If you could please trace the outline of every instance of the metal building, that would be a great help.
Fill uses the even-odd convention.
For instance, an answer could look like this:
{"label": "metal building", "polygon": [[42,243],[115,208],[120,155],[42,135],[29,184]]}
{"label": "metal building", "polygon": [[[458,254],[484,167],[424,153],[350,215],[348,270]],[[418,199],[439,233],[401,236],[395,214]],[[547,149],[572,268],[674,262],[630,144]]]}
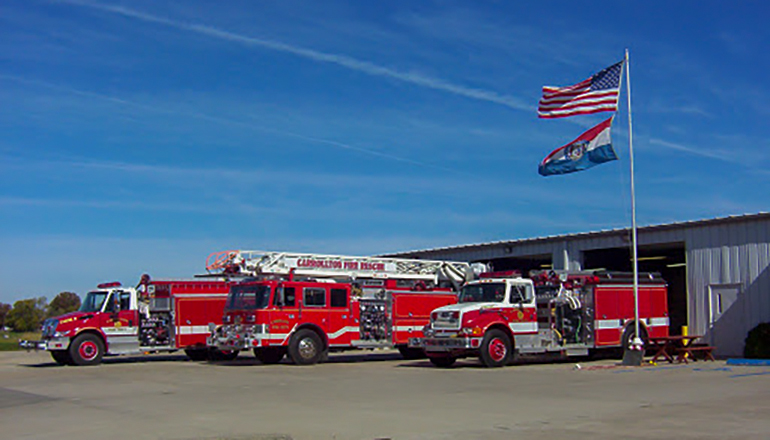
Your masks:
{"label": "metal building", "polygon": [[[685,326],[689,334],[705,335],[706,341],[716,346],[716,354],[723,357],[742,356],[745,338],[749,330],[761,322],[770,322],[770,212],[649,226],[638,228],[639,271],[660,272],[669,284],[670,333],[679,335]],[[548,268],[578,270],[603,268],[608,270],[631,271],[630,228],[619,229],[412,251],[389,256],[491,263],[495,270],[517,269],[527,274],[530,270]]]}

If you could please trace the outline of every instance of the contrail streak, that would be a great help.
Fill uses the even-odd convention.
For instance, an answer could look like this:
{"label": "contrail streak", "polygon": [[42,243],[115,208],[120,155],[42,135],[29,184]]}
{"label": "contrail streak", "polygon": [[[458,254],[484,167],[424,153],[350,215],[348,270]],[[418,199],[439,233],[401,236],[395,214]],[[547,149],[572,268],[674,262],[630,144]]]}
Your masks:
{"label": "contrail streak", "polygon": [[183,112],[149,105],[95,92],[58,85],[43,81],[4,74],[0,74],[0,80],[8,80],[20,83],[37,86],[94,99],[102,100],[125,106],[161,113],[185,116],[213,122],[218,124],[234,126],[298,139],[308,142],[328,145],[386,159],[457,174],[466,175],[466,172],[437,165],[360,147],[343,142],[306,135],[299,133],[271,128],[246,121],[241,121],[193,111]]}
{"label": "contrail streak", "polygon": [[514,97],[487,90],[462,86],[438,78],[430,77],[416,73],[404,72],[385,67],[366,61],[359,60],[345,55],[322,52],[276,41],[246,36],[208,26],[202,24],[186,23],[149,14],[122,6],[98,4],[73,0],[61,0],[65,3],[86,7],[124,16],[146,22],[159,24],[220,39],[239,43],[250,46],[257,46],[271,50],[291,54],[315,61],[334,64],[374,76],[386,77],[428,88],[447,92],[460,96],[499,104],[517,110],[534,111],[534,107]]}

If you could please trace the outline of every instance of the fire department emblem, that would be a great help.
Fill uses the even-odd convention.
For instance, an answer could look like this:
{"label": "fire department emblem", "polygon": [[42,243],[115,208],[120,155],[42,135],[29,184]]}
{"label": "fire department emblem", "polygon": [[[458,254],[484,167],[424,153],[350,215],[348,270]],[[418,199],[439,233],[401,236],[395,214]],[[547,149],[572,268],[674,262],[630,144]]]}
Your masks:
{"label": "fire department emblem", "polygon": [[567,146],[565,150],[565,156],[571,160],[576,161],[583,157],[586,151],[588,144],[588,142],[584,140],[580,140],[573,143]]}
{"label": "fire department emblem", "polygon": [[522,311],[518,311],[517,316],[518,320],[522,320],[524,317],[524,313]]}

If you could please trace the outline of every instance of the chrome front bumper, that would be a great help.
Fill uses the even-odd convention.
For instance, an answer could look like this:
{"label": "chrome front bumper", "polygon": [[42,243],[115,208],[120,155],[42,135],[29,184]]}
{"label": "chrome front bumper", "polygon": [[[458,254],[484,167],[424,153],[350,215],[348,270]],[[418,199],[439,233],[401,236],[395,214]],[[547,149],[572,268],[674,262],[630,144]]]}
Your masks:
{"label": "chrome front bumper", "polygon": [[225,351],[237,351],[249,349],[252,347],[251,338],[230,338],[226,336],[211,336],[207,338],[207,346],[215,348]]}
{"label": "chrome front bumper", "polygon": [[260,345],[261,339],[259,334],[254,334],[254,328],[250,326],[230,325],[217,328],[207,339],[207,346],[222,350],[247,350]]}
{"label": "chrome front bumper", "polygon": [[409,348],[421,348],[428,352],[447,352],[457,350],[472,350],[480,348],[482,338],[466,337],[431,337],[429,338],[409,338]]}
{"label": "chrome front bumper", "polygon": [[46,350],[46,341],[36,341],[20,340],[18,343],[19,347],[28,351],[33,350],[37,351],[38,350]]}
{"label": "chrome front bumper", "polygon": [[28,351],[33,350],[49,350],[47,351],[56,350],[64,350],[68,349],[69,345],[69,338],[64,337],[60,338],[53,338],[41,341],[37,341],[19,340],[19,347]]}

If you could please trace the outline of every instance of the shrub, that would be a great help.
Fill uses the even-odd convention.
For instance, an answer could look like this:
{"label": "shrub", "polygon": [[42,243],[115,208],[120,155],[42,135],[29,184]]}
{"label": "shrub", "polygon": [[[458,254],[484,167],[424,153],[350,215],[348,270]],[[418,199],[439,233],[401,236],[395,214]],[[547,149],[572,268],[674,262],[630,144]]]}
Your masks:
{"label": "shrub", "polygon": [[70,292],[61,292],[47,305],[47,317],[55,317],[77,310],[81,304],[81,300],[77,294]]}
{"label": "shrub", "polygon": [[770,359],[770,322],[766,323],[761,323],[749,332],[745,341],[744,358]]}
{"label": "shrub", "polygon": [[45,316],[46,302],[44,296],[36,299],[29,299],[17,301],[14,303],[13,307],[6,317],[6,325],[10,327],[17,332],[29,332],[38,330]]}

